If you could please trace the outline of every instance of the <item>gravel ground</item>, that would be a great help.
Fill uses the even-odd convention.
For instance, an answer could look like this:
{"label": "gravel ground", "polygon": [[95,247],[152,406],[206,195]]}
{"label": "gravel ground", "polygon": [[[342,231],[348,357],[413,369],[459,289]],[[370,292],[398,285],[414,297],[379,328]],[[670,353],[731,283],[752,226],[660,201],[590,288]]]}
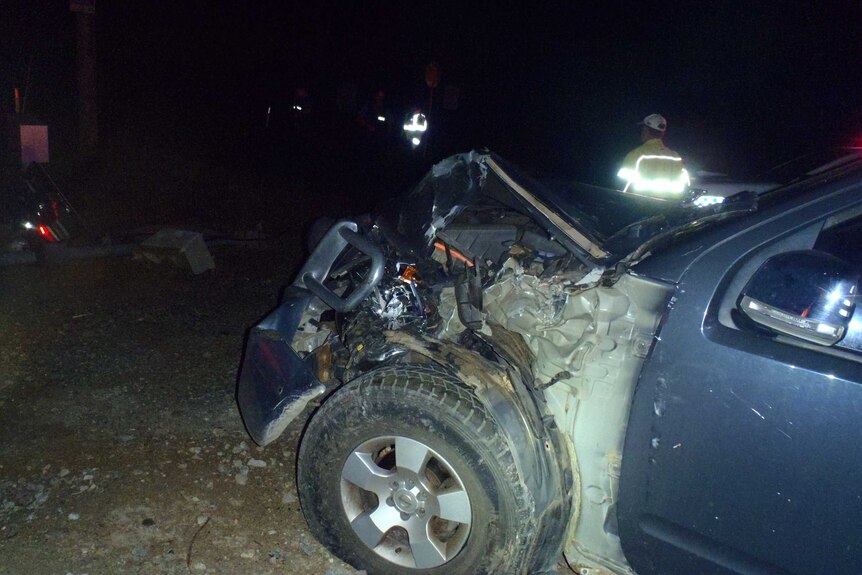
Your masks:
{"label": "gravel ground", "polygon": [[331,556],[308,532],[297,501],[294,468],[299,429],[293,429],[265,450],[255,446],[246,435],[234,399],[236,376],[245,330],[275,305],[280,287],[288,282],[298,255],[230,250],[216,253],[217,270],[195,277],[178,269],[127,259],[82,260],[58,267],[24,266],[0,269],[0,467],[0,574],[233,573],[349,574],[357,572]]}

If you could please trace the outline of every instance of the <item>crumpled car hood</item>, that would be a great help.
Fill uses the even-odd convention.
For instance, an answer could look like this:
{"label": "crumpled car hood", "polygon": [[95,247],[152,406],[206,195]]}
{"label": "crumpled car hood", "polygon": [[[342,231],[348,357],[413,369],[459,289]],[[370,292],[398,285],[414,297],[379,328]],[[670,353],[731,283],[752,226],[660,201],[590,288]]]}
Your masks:
{"label": "crumpled car hood", "polygon": [[472,151],[442,160],[409,192],[383,206],[376,215],[376,223],[401,253],[411,253],[424,257],[432,251],[435,236],[468,207],[481,202],[495,202],[530,216],[588,267],[603,268],[634,255],[645,255],[646,247],[655,245],[656,238],[671,237],[675,231],[692,229],[730,214],[752,211],[755,205],[743,202],[700,208],[573,182],[538,182],[495,154],[488,152]]}

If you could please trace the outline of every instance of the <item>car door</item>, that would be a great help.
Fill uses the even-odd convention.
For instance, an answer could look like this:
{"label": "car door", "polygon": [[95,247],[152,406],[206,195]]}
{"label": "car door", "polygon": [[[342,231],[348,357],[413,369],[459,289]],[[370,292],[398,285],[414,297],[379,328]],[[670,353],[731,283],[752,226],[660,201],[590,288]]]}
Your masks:
{"label": "car door", "polygon": [[857,179],[790,205],[767,210],[750,225],[698,239],[694,247],[681,245],[669,258],[684,258],[686,251],[695,251],[679,278],[676,298],[640,378],[633,403],[623,458],[619,511],[621,543],[632,566],[640,575],[783,574],[849,574],[862,572],[862,354],[768,334],[741,323],[735,307],[746,284],[765,261],[778,254],[799,250],[845,248],[845,255],[862,251],[862,225],[844,226],[841,237],[831,232],[839,222],[859,220],[862,191]]}

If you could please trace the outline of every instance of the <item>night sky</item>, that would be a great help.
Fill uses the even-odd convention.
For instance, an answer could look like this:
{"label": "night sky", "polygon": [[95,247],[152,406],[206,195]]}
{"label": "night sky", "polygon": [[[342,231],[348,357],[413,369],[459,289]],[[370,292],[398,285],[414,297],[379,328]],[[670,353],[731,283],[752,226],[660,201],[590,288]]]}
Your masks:
{"label": "night sky", "polygon": [[[266,106],[288,106],[294,86],[305,85],[315,95],[320,113],[333,113],[338,86],[353,83],[361,103],[378,85],[387,89],[391,100],[405,106],[428,100],[422,69],[432,59],[440,63],[444,83],[460,89],[459,109],[438,116],[448,135],[445,153],[483,145],[531,169],[553,171],[600,182],[638,138],[633,124],[649,113],[660,112],[669,119],[668,144],[700,167],[737,173],[751,173],[817,147],[857,143],[862,131],[862,3],[716,2],[611,5],[607,3],[524,3],[518,9],[477,2],[160,2],[99,0],[97,16],[101,126],[104,140],[121,137],[135,126],[177,130],[189,144],[241,146],[262,120]],[[57,134],[72,133],[74,113],[74,18],[62,0],[1,0],[0,5],[0,79],[3,110],[10,111],[12,85],[21,85],[30,67],[30,110],[57,127]]]}

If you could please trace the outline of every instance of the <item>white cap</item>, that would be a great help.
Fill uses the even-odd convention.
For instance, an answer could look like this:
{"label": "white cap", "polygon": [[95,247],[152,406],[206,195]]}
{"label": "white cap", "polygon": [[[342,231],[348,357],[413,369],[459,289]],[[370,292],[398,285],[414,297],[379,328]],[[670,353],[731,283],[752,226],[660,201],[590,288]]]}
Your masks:
{"label": "white cap", "polygon": [[652,129],[662,132],[666,131],[667,127],[667,121],[662,115],[658,114],[651,114],[644,118],[640,124]]}

